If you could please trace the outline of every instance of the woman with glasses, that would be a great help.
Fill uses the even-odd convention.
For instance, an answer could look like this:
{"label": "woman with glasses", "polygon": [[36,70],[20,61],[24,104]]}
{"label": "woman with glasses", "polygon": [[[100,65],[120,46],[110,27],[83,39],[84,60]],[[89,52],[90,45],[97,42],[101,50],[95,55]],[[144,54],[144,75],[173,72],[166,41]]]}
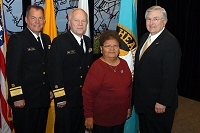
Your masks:
{"label": "woman with glasses", "polygon": [[109,30],[101,34],[99,42],[100,42],[100,47],[102,56],[93,63],[87,74],[82,91],[83,99],[85,121],[85,125],[87,129],[93,129],[91,133],[123,133],[124,128],[124,124],[127,118],[131,117],[131,108],[132,80],[132,76],[130,70],[126,61],[118,57],[120,49],[120,38],[117,32]]}

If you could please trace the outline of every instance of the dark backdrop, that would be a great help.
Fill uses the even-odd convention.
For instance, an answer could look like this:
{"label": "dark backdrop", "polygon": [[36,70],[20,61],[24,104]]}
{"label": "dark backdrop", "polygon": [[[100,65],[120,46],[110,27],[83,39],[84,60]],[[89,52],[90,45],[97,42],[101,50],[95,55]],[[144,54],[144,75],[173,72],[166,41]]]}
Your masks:
{"label": "dark backdrop", "polygon": [[[145,25],[145,21],[144,16],[146,9],[156,4],[165,8],[168,14],[168,21],[166,27],[179,41],[181,46],[182,52],[182,57],[180,75],[178,86],[178,89],[179,95],[190,98],[195,100],[200,101],[200,27],[200,13],[198,10],[200,6],[200,1],[198,0],[138,0],[137,12],[138,38],[140,41],[140,37],[146,32],[147,32]],[[89,2],[90,14],[93,14],[93,5],[94,0],[89,0]],[[24,7],[23,11],[25,10],[27,5],[29,5],[31,0],[23,0],[23,7]],[[93,24],[93,15],[90,15],[90,20],[90,24]],[[93,25],[91,25],[90,27],[91,31],[93,29]]]}
{"label": "dark backdrop", "polygon": [[198,11],[200,6],[200,1],[198,0],[144,0],[138,0],[137,14],[138,36],[140,41],[140,39],[141,35],[145,33],[146,31],[144,15],[147,8],[156,4],[166,9],[168,16],[168,21],[166,27],[179,41],[181,46],[182,52],[182,57],[180,75],[178,86],[178,89],[179,95],[200,101],[200,18],[200,12]]}

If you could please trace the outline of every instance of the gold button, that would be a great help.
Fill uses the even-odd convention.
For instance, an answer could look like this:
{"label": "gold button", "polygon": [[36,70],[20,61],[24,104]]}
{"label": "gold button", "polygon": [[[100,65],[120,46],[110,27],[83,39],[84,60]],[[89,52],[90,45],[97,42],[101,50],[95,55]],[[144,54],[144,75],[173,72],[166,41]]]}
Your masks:
{"label": "gold button", "polygon": [[80,88],[82,88],[82,85],[80,85]]}
{"label": "gold button", "polygon": [[58,85],[55,85],[56,90],[58,87]]}
{"label": "gold button", "polygon": [[15,84],[11,84],[12,87],[15,87]]}
{"label": "gold button", "polygon": [[45,72],[42,73],[45,74]]}
{"label": "gold button", "polygon": [[82,67],[79,68],[82,69]]}
{"label": "gold button", "polygon": [[89,65],[88,68],[90,67]]}
{"label": "gold button", "polygon": [[80,78],[83,78],[83,76],[80,76]]}
{"label": "gold button", "polygon": [[42,83],[45,84],[45,82]]}

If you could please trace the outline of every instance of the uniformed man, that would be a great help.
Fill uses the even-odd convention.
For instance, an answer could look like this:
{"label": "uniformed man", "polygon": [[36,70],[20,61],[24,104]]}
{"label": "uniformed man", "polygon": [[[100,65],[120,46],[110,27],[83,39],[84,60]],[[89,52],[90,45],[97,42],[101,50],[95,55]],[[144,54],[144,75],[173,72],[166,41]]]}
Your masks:
{"label": "uniformed man", "polygon": [[83,114],[82,93],[82,88],[86,74],[93,60],[93,56],[92,47],[89,37],[82,35],[85,33],[88,22],[88,17],[85,11],[81,9],[77,8],[70,13],[69,18],[70,29],[67,33],[60,35],[53,40],[51,49],[50,53],[49,72],[49,76],[55,100],[55,113],[56,111],[55,125],[54,129],[55,133],[85,133],[84,118]]}
{"label": "uniformed man", "polygon": [[50,103],[50,86],[46,72],[47,68],[47,55],[49,50],[50,40],[49,36],[40,32],[45,22],[44,14],[44,10],[41,6],[32,5],[27,8],[25,20],[27,24],[27,28],[25,28],[21,33],[11,35],[8,44],[8,49],[6,57],[6,64],[9,94],[8,102],[12,108],[13,118],[14,123],[15,133],[45,133],[48,111]]}

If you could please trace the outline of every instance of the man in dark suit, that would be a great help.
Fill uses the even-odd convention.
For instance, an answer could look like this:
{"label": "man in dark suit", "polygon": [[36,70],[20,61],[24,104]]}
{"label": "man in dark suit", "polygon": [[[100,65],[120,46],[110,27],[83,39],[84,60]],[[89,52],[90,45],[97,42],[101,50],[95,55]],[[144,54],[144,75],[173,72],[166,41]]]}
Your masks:
{"label": "man in dark suit", "polygon": [[83,114],[82,93],[82,88],[85,78],[87,72],[93,60],[93,55],[92,46],[89,37],[84,35],[88,21],[88,17],[85,11],[81,9],[77,8],[70,13],[69,18],[70,29],[67,33],[59,35],[53,40],[52,45],[50,52],[49,72],[49,76],[51,84],[53,90],[55,105],[55,110],[56,116],[54,129],[55,133],[85,133],[84,118]]}
{"label": "man in dark suit", "polygon": [[[27,28],[25,28],[21,33],[11,35],[8,44],[8,50],[6,56],[6,65],[8,84],[9,92],[9,96],[8,101],[12,109],[15,133],[45,133],[48,112],[48,108],[50,103],[50,86],[46,70],[47,70],[47,64],[49,47],[51,42],[49,36],[40,32],[45,22],[44,14],[44,10],[42,7],[33,5],[27,8],[25,20],[27,24]],[[36,39],[40,36],[40,40]]]}
{"label": "man in dark suit", "polygon": [[135,109],[139,116],[140,133],[170,133],[172,127],[175,111],[178,105],[177,82],[178,82],[180,65],[181,57],[181,51],[179,43],[175,37],[165,28],[167,21],[167,14],[164,8],[157,6],[153,6],[146,10],[145,16],[146,22],[146,27],[149,32],[143,35],[139,44],[136,54],[134,72],[135,70],[134,85],[134,103]]}

